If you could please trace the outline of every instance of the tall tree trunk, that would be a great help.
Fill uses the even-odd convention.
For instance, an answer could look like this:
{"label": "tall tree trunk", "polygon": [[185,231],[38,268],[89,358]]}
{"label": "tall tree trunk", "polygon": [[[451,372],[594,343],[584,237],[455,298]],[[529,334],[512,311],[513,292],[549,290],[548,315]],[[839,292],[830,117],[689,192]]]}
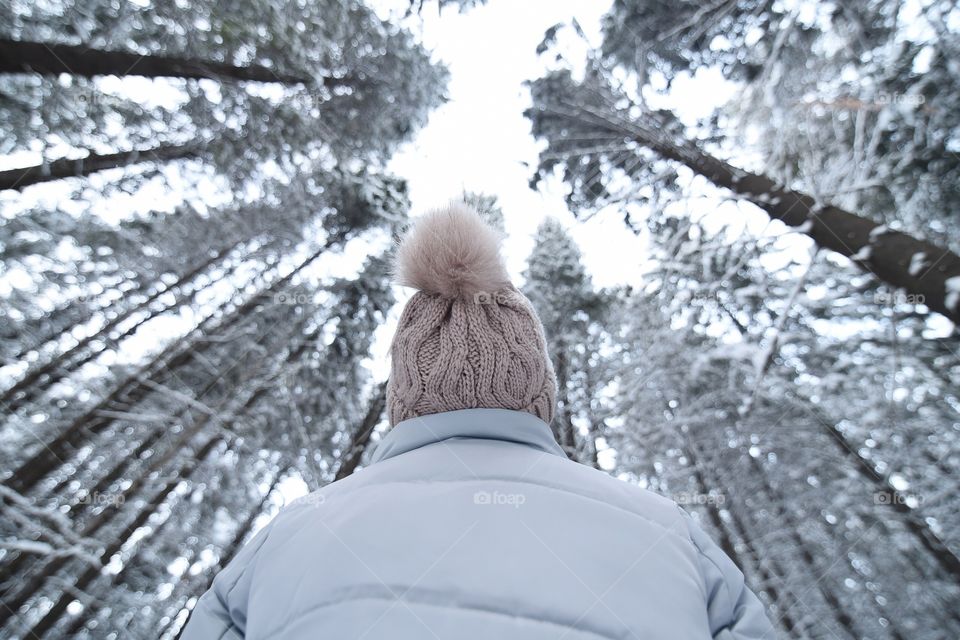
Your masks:
{"label": "tall tree trunk", "polygon": [[[6,482],[11,486],[24,487],[24,491],[30,490],[41,480],[56,469],[58,464],[64,464],[74,450],[108,427],[117,418],[107,413],[113,407],[124,409],[134,406],[149,394],[153,387],[150,383],[161,383],[175,373],[177,369],[203,354],[212,345],[207,336],[226,330],[239,321],[262,300],[264,295],[280,283],[274,282],[229,311],[232,301],[226,303],[205,318],[187,334],[165,348],[157,355],[118,385],[105,397],[75,420],[59,435],[18,468]],[[274,268],[272,262],[255,277],[259,280]],[[55,490],[62,486],[62,481]]]}
{"label": "tall tree trunk", "polygon": [[[98,301],[95,306],[86,307],[76,299],[66,301],[33,322],[38,324],[42,322],[49,324],[42,334],[35,333],[42,327],[26,327],[20,332],[34,337],[30,343],[18,346],[17,351],[7,358],[6,362],[12,364],[25,358],[32,352],[41,352],[45,346],[57,340],[63,335],[71,332],[71,326],[76,327],[89,321],[92,317],[107,313],[116,303],[107,298],[116,291],[121,291],[124,296],[133,295],[143,287],[143,283],[137,279],[122,277],[95,297]],[[83,307],[82,316],[78,319],[70,313],[77,307]],[[128,285],[128,289],[122,289],[123,285]],[[101,297],[105,300],[100,302]]]}
{"label": "tall tree trunk", "polygon": [[[113,484],[122,477],[127,470],[142,460],[148,460],[155,455],[157,444],[169,431],[165,425],[155,429],[136,445],[133,451],[126,455],[108,472],[99,479],[94,487],[87,490],[87,494],[107,493]],[[213,375],[206,385],[194,392],[194,398],[198,400],[207,396],[220,381],[220,375]],[[55,496],[69,488],[73,477],[67,476],[47,495]],[[190,406],[186,403],[171,419],[178,421],[189,412]],[[314,341],[319,334],[319,327],[307,334],[304,339],[308,344]],[[78,512],[71,507],[67,512],[74,518]],[[228,369],[236,366],[236,362],[226,365]],[[309,318],[304,318],[301,327],[309,322]],[[302,354],[301,350],[296,355]]]}
{"label": "tall tree trunk", "polygon": [[[737,514],[730,509],[726,510],[731,518],[731,523],[737,530],[753,560],[753,564],[766,586],[766,590],[781,610],[780,621],[791,634],[798,624],[790,614],[776,586],[773,572],[769,571],[763,562],[762,555],[749,538],[745,527]],[[706,506],[712,524],[718,533],[720,547],[735,564],[742,569],[747,566],[736,550],[727,526],[720,516],[720,510],[717,504],[711,503]],[[702,462],[692,438],[684,434],[685,444],[682,451],[684,456],[689,460],[698,493],[705,496],[709,494],[708,488],[710,485],[704,471],[706,467]],[[773,571],[784,575],[778,567]]]}
{"label": "tall tree trunk", "polygon": [[100,415],[104,410],[118,403],[128,407],[139,401],[152,389],[146,380],[160,371],[170,371],[192,360],[210,344],[203,337],[226,327],[253,312],[266,296],[278,290],[332,247],[344,240],[341,235],[328,240],[323,246],[302,261],[286,275],[276,280],[250,297],[225,318],[208,317],[193,332],[196,339],[187,343],[185,347],[182,340],[170,345],[156,358],[132,376],[128,378],[95,406],[76,420],[59,435],[18,468],[6,483],[20,493],[26,493],[67,458],[71,450],[91,436],[100,433],[114,421],[113,417]]}
{"label": "tall tree trunk", "polygon": [[[214,573],[229,562],[242,545],[257,518],[264,512],[270,499],[282,480],[287,476],[289,469],[284,468],[278,471],[274,476],[266,492],[237,527],[232,540],[221,552],[217,561],[208,571],[198,573],[198,577],[202,579],[209,575],[210,571]],[[97,611],[103,607],[103,600],[93,600],[84,610],[84,616],[78,616],[76,620],[66,631],[66,637],[74,637],[83,627],[92,613]],[[124,563],[124,568],[110,579],[110,588],[114,589],[123,583],[127,571],[132,565],[133,557]],[[151,537],[155,539],[162,535],[162,528],[176,518],[171,515]],[[190,581],[185,575],[180,581],[182,584]]]}
{"label": "tall tree trunk", "polygon": [[[255,404],[271,386],[267,384],[259,384],[239,406],[231,402],[232,398],[225,398],[215,413],[207,413],[177,436],[176,440],[162,453],[150,459],[149,465],[124,491],[124,495],[134,495],[147,488],[151,475],[160,472],[165,464],[176,460],[178,455],[204,430],[211,420],[224,423],[231,422]],[[69,558],[58,558],[48,563],[26,580],[15,594],[4,596],[4,601],[10,604],[9,610],[15,611],[43,586],[46,580],[54,575],[68,562]],[[111,505],[95,515],[82,525],[83,535],[93,537],[119,514],[123,505],[129,501]],[[175,472],[172,480],[161,493],[163,499],[152,498],[150,502],[153,509],[160,505],[179,483],[188,476],[181,477]],[[118,539],[114,535],[112,545],[121,548],[131,532],[137,530],[127,527]],[[210,449],[226,439],[223,435],[216,435],[200,448],[201,453]],[[0,610],[0,628],[5,624],[7,611]],[[153,510],[145,510],[137,518],[145,521]],[[198,459],[199,453],[187,458],[195,463]],[[299,354],[309,343],[306,339],[299,349]],[[108,559],[113,553],[103,553],[100,558]],[[63,595],[67,600],[66,605],[73,596]],[[85,583],[76,587],[83,590]]]}
{"label": "tall tree trunk", "polygon": [[[226,436],[216,435],[206,441],[197,454],[191,455],[187,464],[188,472],[173,473],[173,478],[137,517],[114,541],[100,557],[107,560],[123,546],[127,540],[149,517],[181,482],[188,479],[215,446],[228,440]],[[242,404],[221,414],[205,414],[194,427],[181,435],[180,440],[189,440],[200,434],[211,420],[224,423],[231,423],[256,404],[273,386],[271,376],[265,384],[259,384]],[[55,604],[31,631],[39,636],[50,629],[63,614],[74,597],[70,592],[64,592]],[[53,567],[47,567],[32,579],[22,592],[28,596],[34,592],[65,563],[65,558],[63,562],[52,562]],[[311,334],[302,338],[296,348],[291,350],[284,359],[287,364],[301,357],[312,345],[323,327],[319,325]],[[100,568],[92,567],[82,573],[72,585],[73,590],[84,590],[100,573]],[[84,527],[84,535],[91,535],[101,528],[111,516],[104,516],[109,510],[104,510]],[[158,469],[180,451],[181,446],[173,446],[151,467]],[[150,474],[146,473],[136,480],[126,492],[145,483]],[[22,601],[9,609],[14,610],[22,605]]]}
{"label": "tall tree trunk", "polygon": [[787,400],[810,414],[834,444],[837,451],[844,457],[850,460],[859,474],[873,487],[878,503],[884,504],[900,514],[906,527],[923,548],[927,550],[940,566],[955,582],[960,583],[960,557],[948,547],[917,512],[907,504],[906,496],[894,488],[889,479],[878,472],[874,463],[859,453],[859,447],[848,441],[846,437],[836,425],[809,407],[807,402],[802,399],[794,397],[788,392],[786,396]]}
{"label": "tall tree trunk", "polygon": [[773,402],[781,404],[786,400],[809,415],[833,444],[842,457],[850,460],[859,474],[873,487],[878,503],[884,503],[902,515],[907,529],[919,543],[921,547],[929,552],[936,562],[954,582],[960,583],[960,557],[938,536],[921,516],[907,504],[906,496],[900,492],[890,483],[889,479],[878,472],[875,463],[864,457],[860,452],[861,447],[849,441],[833,421],[827,419],[815,408],[811,408],[814,403],[787,390],[785,397],[771,398]]}
{"label": "tall tree trunk", "polygon": [[[0,404],[6,405],[6,411],[14,412],[43,390],[94,358],[99,352],[91,350],[87,353],[81,353],[90,343],[101,343],[106,350],[110,332],[125,320],[135,313],[147,309],[157,299],[173,290],[184,287],[193,281],[198,275],[220,259],[235,247],[238,243],[220,250],[184,274],[175,282],[168,286],[160,287],[143,301],[114,316],[97,331],[85,337],[72,347],[40,366],[28,371],[24,377],[0,395]],[[135,332],[137,328],[157,315],[182,304],[186,297],[194,295],[199,289],[183,290],[170,304],[164,305],[158,310],[153,310],[115,339],[119,341]]]}
{"label": "tall tree trunk", "polygon": [[556,373],[558,392],[559,410],[553,421],[555,434],[560,445],[571,460],[578,461],[576,438],[572,417],[568,385],[569,377],[569,369],[565,345],[560,344],[556,352]]}
{"label": "tall tree trunk", "polygon": [[596,127],[601,135],[625,138],[650,149],[664,158],[681,163],[718,186],[728,189],[757,205],[771,217],[801,230],[820,246],[850,258],[860,267],[872,273],[880,280],[916,296],[929,308],[960,325],[960,255],[904,233],[885,228],[873,221],[831,205],[818,202],[807,194],[782,187],[765,176],[737,168],[704,152],[688,141],[675,142],[660,131],[609,113],[597,113],[592,107],[574,106],[545,106],[545,110],[559,117]]}
{"label": "tall tree trunk", "polygon": [[289,85],[313,82],[323,83],[325,79],[321,77],[310,79],[278,72],[268,67],[256,65],[240,67],[217,62],[192,60],[168,56],[92,49],[85,46],[0,39],[0,73],[35,73],[47,75],[66,74],[85,77],[108,76],[177,77],[177,78],[276,82]]}
{"label": "tall tree trunk", "polygon": [[[230,542],[221,552],[215,562],[204,570],[189,578],[180,582],[171,597],[183,603],[180,609],[171,613],[169,622],[156,636],[162,638],[178,624],[177,619],[179,613],[188,606],[189,600],[193,597],[198,597],[209,588],[212,580],[220,570],[226,566],[240,550],[248,538],[254,522],[265,510],[270,497],[289,469],[284,469],[278,473],[270,488],[258,505],[251,510],[245,520],[235,530],[234,535]],[[175,637],[179,638],[189,620],[189,616],[180,625]]]}
{"label": "tall tree trunk", "polygon": [[335,480],[339,480],[352,474],[359,464],[366,450],[373,432],[381,420],[386,404],[386,390],[387,382],[383,381],[375,388],[370,401],[366,415],[352,436],[349,447],[342,456],[341,462],[335,474]]}
{"label": "tall tree trunk", "polygon": [[[760,481],[767,498],[767,503],[775,519],[781,524],[793,543],[798,556],[803,563],[809,577],[819,576],[816,586],[821,595],[833,612],[838,622],[845,631],[853,637],[861,637],[856,634],[853,620],[847,611],[839,596],[823,584],[823,580],[829,572],[821,571],[809,546],[800,535],[800,524],[786,507],[786,500],[784,495],[772,486],[765,470],[756,458],[746,453],[745,457],[749,459],[752,471]],[[889,619],[891,635],[897,640],[905,640],[894,619]]]}
{"label": "tall tree trunk", "polygon": [[114,406],[131,407],[146,395],[151,388],[143,382],[166,374],[195,357],[209,347],[209,343],[204,339],[210,332],[226,328],[239,319],[245,309],[245,304],[238,305],[235,309],[227,313],[222,313],[224,307],[230,307],[228,303],[209,315],[187,335],[171,344],[125,379],[96,404],[73,421],[59,435],[49,442],[15,470],[12,476],[5,481],[8,486],[17,488],[18,493],[26,493],[66,461],[77,447],[102,431],[113,422],[112,418],[102,413]]}
{"label": "tall tree trunk", "polygon": [[194,143],[183,145],[168,145],[147,149],[101,154],[90,152],[86,157],[77,159],[61,158],[48,163],[0,171],[0,190],[9,189],[20,190],[30,185],[72,177],[82,177],[98,172],[144,162],[165,162],[178,159],[199,157],[199,149]]}
{"label": "tall tree trunk", "polygon": [[[26,578],[21,581],[17,591],[3,594],[3,600],[8,606],[4,609],[0,609],[0,628],[7,623],[10,612],[17,610],[42,588],[47,579],[54,575],[70,561],[68,557],[56,557],[42,565]],[[147,487],[149,473],[162,470],[163,465],[171,461],[173,457],[197,435],[210,419],[210,415],[205,415],[189,429],[183,432],[169,449],[151,461],[144,474],[139,477],[125,490],[125,494],[135,495]],[[120,513],[127,500],[122,503],[116,502],[108,506],[80,526],[84,536],[94,537]],[[29,556],[21,555],[13,564],[13,568],[23,573],[22,567]],[[115,538],[110,543],[122,545],[128,535],[119,540]],[[108,560],[111,554],[104,554],[100,558]],[[220,441],[219,435],[215,440]]]}
{"label": "tall tree trunk", "polygon": [[[206,426],[213,419],[220,421],[228,421],[232,418],[220,417],[219,410],[212,414],[207,413],[190,427],[182,431],[173,443],[162,452],[151,456],[146,467],[124,490],[124,496],[135,496],[137,492],[145,488],[151,475],[160,472],[163,466],[175,458]],[[7,611],[15,611],[37,590],[41,587],[46,578],[53,575],[68,562],[68,558],[60,557],[49,562],[39,570],[12,595],[5,593],[2,600],[9,605]],[[113,518],[119,513],[123,504],[116,504],[104,509],[82,525],[83,536],[93,537]],[[288,364],[298,359],[314,344],[324,325],[318,325],[310,333],[299,340],[296,347],[290,350],[282,361]],[[228,416],[238,416],[253,406],[262,395],[271,388],[271,384],[260,384],[237,410],[228,408],[224,413]],[[22,554],[4,569],[6,573],[21,573],[29,555]],[[90,506],[76,510],[70,515],[76,522]],[[0,610],[0,628],[6,623],[6,611]],[[232,398],[228,396],[222,404],[221,409],[229,404]]]}
{"label": "tall tree trunk", "polygon": [[[602,436],[604,425],[604,419],[596,417],[593,413],[593,407],[588,405],[587,409],[590,411],[585,454],[591,466],[596,469],[601,469],[599,462],[598,455],[597,441]],[[592,374],[593,370],[588,362],[585,369],[585,389],[588,398],[592,398],[596,397],[596,385]]]}
{"label": "tall tree trunk", "polygon": [[[138,514],[114,539],[105,549],[100,558],[107,560],[121,549],[128,540],[149,518],[181,482],[189,480],[209,454],[224,440],[222,436],[213,436],[206,441],[180,472],[152,497],[148,503]],[[71,590],[62,594],[53,605],[28,633],[26,637],[43,637],[61,618],[70,603],[75,599],[74,592],[83,590],[101,574],[100,567],[88,567],[72,583]]]}

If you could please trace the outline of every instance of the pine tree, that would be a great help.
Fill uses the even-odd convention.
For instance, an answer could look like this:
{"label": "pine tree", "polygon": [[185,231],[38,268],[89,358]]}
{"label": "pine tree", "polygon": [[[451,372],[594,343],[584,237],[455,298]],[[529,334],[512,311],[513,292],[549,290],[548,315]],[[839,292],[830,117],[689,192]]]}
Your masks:
{"label": "pine tree", "polygon": [[[375,330],[393,302],[383,255],[336,279],[326,275],[357,242],[373,252],[403,224],[409,207],[404,183],[383,171],[389,156],[439,102],[446,73],[408,32],[385,23],[362,3],[322,3],[292,11],[255,1],[226,9],[221,3],[119,5],[94,1],[69,20],[74,2],[30,6],[0,4],[5,39],[17,41],[10,64],[23,71],[23,42],[46,42],[54,52],[77,51],[75,73],[52,76],[42,67],[0,77],[5,131],[2,152],[67,147],[90,156],[82,166],[44,155],[36,170],[51,188],[59,176],[82,175],[63,184],[75,192],[31,205],[28,190],[0,226],[0,253],[5,271],[23,273],[27,279],[2,300],[3,398],[9,409],[2,426],[5,465],[2,569],[0,635],[11,637],[175,633],[215,570],[208,557],[224,563],[275,505],[277,483],[293,477],[318,487],[358,464],[378,418],[376,388],[365,366]],[[151,74],[181,100],[176,110],[138,104],[129,94],[101,92],[104,51],[143,55]],[[277,84],[278,94],[247,89],[252,72],[269,68],[282,78],[310,81]],[[125,192],[142,199],[152,188],[174,202],[156,211],[131,210]],[[165,158],[122,155],[125,148],[154,149],[166,146],[191,148],[190,157]],[[190,576],[174,585],[166,568],[187,564]],[[168,66],[170,62],[204,61],[203,69]],[[217,70],[217,83],[190,78]]]}
{"label": "pine tree", "polygon": [[492,195],[468,192],[464,192],[462,197],[463,201],[475,208],[481,215],[488,224],[502,233],[506,233],[504,217],[504,213],[499,205],[497,197]]}
{"label": "pine tree", "polygon": [[[913,497],[887,486],[883,478],[868,473],[860,457],[868,447],[852,439],[854,434],[823,415],[824,406],[837,407],[843,398],[828,399],[822,385],[808,398],[797,392],[814,373],[804,366],[819,337],[804,329],[795,310],[803,274],[819,263],[789,264],[771,275],[761,261],[763,247],[749,247],[755,240],[724,231],[713,233],[689,220],[660,215],[650,221],[655,250],[644,288],[627,291],[619,309],[615,405],[607,437],[617,454],[617,470],[702,512],[717,539],[729,538],[755,588],[770,594],[770,613],[793,637],[831,633],[888,637],[937,637],[957,624],[953,617],[930,622],[922,612],[931,607],[951,609],[958,596],[949,557],[934,531],[920,531]],[[718,507],[727,517],[711,517],[715,494],[724,500]],[[737,551],[737,539],[750,551]]]}
{"label": "pine tree", "polygon": [[960,282],[960,257],[952,251],[812,197],[805,193],[779,185],[764,175],[740,169],[709,154],[676,134],[676,120],[671,116],[646,115],[650,125],[631,116],[631,109],[617,106],[629,97],[610,86],[597,68],[578,86],[568,71],[556,72],[533,83],[534,107],[526,112],[534,123],[534,134],[547,140],[550,147],[542,154],[538,175],[545,175],[561,164],[581,201],[595,206],[622,198],[606,190],[604,182],[615,183],[626,166],[628,180],[638,178],[630,172],[645,158],[641,150],[647,149],[661,159],[682,164],[718,187],[725,188],[759,207],[771,217],[803,232],[819,246],[846,257],[887,284],[900,288],[953,321],[960,320],[960,297],[955,290]]}
{"label": "pine tree", "polygon": [[[260,66],[239,67],[216,62],[186,60],[167,56],[140,54],[118,51],[101,51],[81,46],[0,39],[0,73],[38,73],[48,75],[68,74],[89,77],[106,75],[117,76],[170,77],[195,79],[204,78],[220,80],[225,79],[293,84],[308,83],[306,78],[282,75],[268,67]],[[324,85],[324,77],[311,80]]]}
{"label": "pine tree", "polygon": [[594,395],[600,382],[591,378],[591,372],[598,371],[595,350],[599,345],[606,302],[602,294],[595,291],[583,265],[579,249],[565,229],[554,218],[549,218],[538,227],[533,250],[528,259],[523,290],[537,311],[544,326],[558,385],[557,411],[551,426],[558,441],[571,459],[597,465],[597,441],[601,434],[594,414]]}
{"label": "pine tree", "polygon": [[[679,75],[713,67],[741,88],[736,98],[707,126],[724,136],[756,139],[766,161],[764,172],[783,184],[795,183],[803,190],[885,224],[923,235],[956,251],[955,222],[943,217],[954,205],[960,164],[948,147],[958,128],[957,114],[950,107],[960,89],[960,78],[949,62],[955,55],[960,39],[951,24],[953,8],[922,1],[911,12],[899,4],[872,1],[838,7],[814,4],[786,6],[747,2],[705,7],[694,2],[654,3],[624,0],[616,2],[604,22],[603,54],[609,61],[632,71],[650,88],[659,73],[668,84]],[[716,37],[723,37],[724,46],[713,46]]]}

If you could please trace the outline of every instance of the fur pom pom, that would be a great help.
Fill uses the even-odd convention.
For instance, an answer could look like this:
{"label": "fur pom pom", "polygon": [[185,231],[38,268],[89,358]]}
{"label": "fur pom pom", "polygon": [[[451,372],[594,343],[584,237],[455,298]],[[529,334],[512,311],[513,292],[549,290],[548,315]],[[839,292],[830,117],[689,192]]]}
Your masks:
{"label": "fur pom pom", "polygon": [[394,271],[397,284],[413,287],[428,294],[435,294],[448,298],[471,298],[482,292],[493,293],[509,285],[510,280],[499,252],[500,234],[484,222],[478,213],[465,203],[454,202],[444,208],[429,212],[417,219],[399,244]]}

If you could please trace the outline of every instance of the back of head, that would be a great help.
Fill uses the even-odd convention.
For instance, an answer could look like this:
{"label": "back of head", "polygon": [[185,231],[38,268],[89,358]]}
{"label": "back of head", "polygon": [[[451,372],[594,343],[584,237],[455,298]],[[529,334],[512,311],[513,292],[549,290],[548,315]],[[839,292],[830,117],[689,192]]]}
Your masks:
{"label": "back of head", "polygon": [[500,408],[528,412],[549,423],[555,411],[556,379],[548,354],[543,327],[529,300],[512,285],[499,252],[500,236],[470,206],[456,202],[418,218],[399,244],[395,266],[396,283],[418,289],[403,310],[391,347],[391,372],[386,394],[390,425],[418,416],[470,408]]}

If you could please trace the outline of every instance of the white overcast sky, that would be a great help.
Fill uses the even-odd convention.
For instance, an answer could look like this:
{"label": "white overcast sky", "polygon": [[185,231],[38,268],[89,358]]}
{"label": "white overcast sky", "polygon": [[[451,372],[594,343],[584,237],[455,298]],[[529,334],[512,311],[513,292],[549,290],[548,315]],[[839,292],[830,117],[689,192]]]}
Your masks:
{"label": "white overcast sky", "polygon": [[[403,25],[415,31],[428,49],[450,69],[449,101],[431,113],[428,123],[392,160],[389,170],[408,181],[414,217],[461,195],[465,190],[497,196],[503,210],[507,234],[503,252],[516,284],[522,284],[522,274],[537,226],[550,215],[568,227],[583,253],[585,264],[597,287],[638,281],[648,252],[645,240],[626,229],[618,212],[610,210],[585,222],[576,221],[562,200],[565,187],[559,180],[546,182],[537,192],[529,188],[529,180],[536,165],[539,145],[530,134],[530,123],[522,114],[530,105],[525,82],[543,76],[553,53],[540,57],[535,50],[549,27],[577,19],[592,46],[600,43],[600,18],[608,11],[610,0],[588,2],[569,0],[493,0],[462,13],[452,6],[439,13],[435,0],[425,0],[420,16],[405,20]],[[732,88],[717,74],[704,74],[695,79],[679,78],[672,86],[669,97],[647,96],[651,101],[672,109],[690,125],[730,96]],[[352,243],[336,265],[318,263],[315,273],[329,277],[355,271],[374,248],[365,243]],[[103,201],[97,208],[108,220],[121,210],[132,216],[139,210],[171,208],[175,205],[139,192],[133,202]],[[379,331],[370,364],[378,379],[387,377],[387,350],[399,310],[395,308],[390,319]],[[115,79],[104,79],[104,88],[153,95],[158,89],[157,82],[125,77],[119,87]],[[52,185],[31,191],[37,201],[64,205],[70,185]],[[568,30],[560,38],[562,52],[569,61],[582,61],[587,47]],[[408,0],[372,0],[382,17],[399,19],[410,5]],[[125,352],[128,357],[142,357],[142,350],[128,344]],[[396,289],[400,303],[404,303],[413,291]],[[683,176],[684,186],[699,192],[703,185],[686,183],[691,178]],[[112,177],[105,175],[88,178],[92,185]],[[190,318],[167,318],[169,325],[186,322]],[[17,284],[0,278],[0,290]],[[767,218],[755,210],[754,219],[762,224]],[[27,205],[20,201],[6,215]],[[183,328],[178,325],[164,329],[174,333]],[[4,158],[15,165],[24,158]],[[742,210],[731,219],[744,218]],[[723,207],[715,211],[723,217]]]}
{"label": "white overcast sky", "polygon": [[[414,215],[443,204],[466,190],[497,196],[504,211],[507,234],[504,250],[512,274],[520,276],[538,224],[548,215],[570,224],[573,220],[564,203],[561,183],[536,192],[527,187],[539,150],[523,112],[530,105],[524,82],[544,75],[545,63],[534,51],[548,28],[575,17],[595,43],[599,36],[599,19],[607,10],[610,2],[576,2],[568,0],[495,0],[460,14],[454,6],[438,14],[436,3],[426,2],[421,14],[421,40],[450,69],[449,102],[432,113],[428,125],[395,158],[390,168],[409,182]],[[595,219],[576,233],[588,266],[600,285],[624,281],[625,260],[610,261],[609,256],[636,256],[644,242],[625,230],[620,221],[608,216]]]}
{"label": "white overcast sky", "polygon": [[[537,192],[527,186],[537,161],[539,143],[530,134],[530,123],[522,114],[530,104],[524,82],[543,76],[552,53],[539,57],[535,50],[549,27],[576,18],[593,46],[600,44],[600,20],[610,7],[610,0],[590,2],[567,0],[490,0],[482,6],[461,13],[453,6],[440,13],[435,2],[425,1],[419,20],[408,22],[424,43],[450,70],[449,102],[433,112],[426,127],[393,158],[390,168],[409,182],[414,216],[460,195],[465,190],[497,196],[504,211],[507,236],[503,253],[518,285],[536,228],[548,216],[554,216],[570,228],[583,253],[586,266],[598,287],[638,281],[647,242],[627,229],[616,211],[596,216],[585,222],[576,221],[563,200],[564,186],[559,180],[543,183]],[[673,109],[690,124],[730,96],[731,87],[715,73],[677,81],[662,105]],[[587,47],[568,32],[559,39],[566,59],[580,62]],[[409,5],[407,0],[383,0],[377,4],[382,15],[398,15]]]}
{"label": "white overcast sky", "polygon": [[[645,239],[626,229],[616,211],[598,215],[585,222],[577,221],[564,203],[564,184],[552,180],[535,191],[528,188],[540,145],[530,133],[530,123],[522,114],[531,103],[524,82],[543,76],[552,55],[538,56],[535,50],[549,27],[576,19],[594,47],[600,43],[600,20],[610,7],[610,0],[588,2],[568,0],[493,0],[462,13],[452,6],[439,13],[435,2],[426,1],[419,18],[406,23],[450,70],[449,101],[431,114],[428,124],[392,159],[390,170],[408,181],[414,217],[461,195],[465,190],[497,196],[504,213],[507,236],[502,250],[516,284],[520,284],[537,226],[548,216],[556,217],[570,229],[583,254],[584,262],[597,287],[638,281],[647,252]],[[730,96],[731,88],[716,74],[677,80],[661,105],[672,108],[690,125]],[[393,318],[379,331],[370,365],[379,379],[388,373],[387,351],[399,309],[394,309]],[[582,61],[587,48],[575,38],[561,36],[564,57],[572,61]],[[400,16],[409,4],[408,0],[382,0],[374,4],[383,17]],[[396,289],[402,304],[413,291]]]}

